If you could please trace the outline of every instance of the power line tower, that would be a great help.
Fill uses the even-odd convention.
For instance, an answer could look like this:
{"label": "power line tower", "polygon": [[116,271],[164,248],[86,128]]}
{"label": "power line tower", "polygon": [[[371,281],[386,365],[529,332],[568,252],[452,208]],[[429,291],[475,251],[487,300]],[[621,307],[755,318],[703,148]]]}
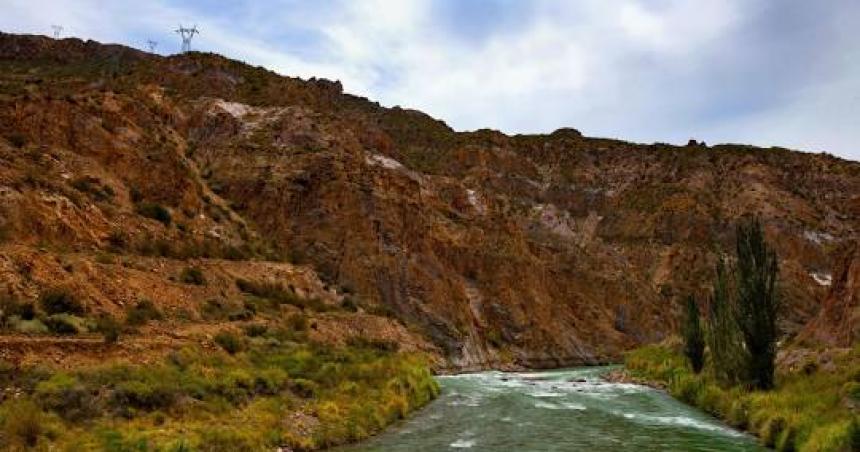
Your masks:
{"label": "power line tower", "polygon": [[155,53],[156,48],[158,44],[158,42],[153,40],[148,40],[147,43],[150,53]]}
{"label": "power line tower", "polygon": [[53,35],[54,39],[59,39],[64,27],[60,25],[51,25],[51,27],[53,31]]}
{"label": "power line tower", "polygon": [[174,31],[181,36],[182,40],[182,54],[191,50],[191,40],[195,34],[199,34],[199,30],[197,30],[196,25],[191,28],[185,28],[180,24],[178,29]]}

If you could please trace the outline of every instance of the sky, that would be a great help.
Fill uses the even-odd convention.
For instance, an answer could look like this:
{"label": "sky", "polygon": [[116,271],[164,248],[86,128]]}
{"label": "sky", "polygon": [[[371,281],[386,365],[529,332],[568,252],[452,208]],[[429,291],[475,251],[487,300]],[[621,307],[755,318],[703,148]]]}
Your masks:
{"label": "sky", "polygon": [[52,23],[64,26],[63,35],[146,48],[147,39],[158,41],[157,53],[167,54],[179,51],[178,24],[197,25],[201,32],[191,43],[194,50],[216,52],[292,76],[339,79],[347,92],[367,97],[384,105],[419,109],[446,122],[457,131],[490,128],[510,133],[542,133],[573,126],[585,134],[643,142],[685,143],[691,138],[710,143],[746,143],[828,153],[860,161],[860,0],[245,0],[151,0],[130,2],[97,0],[0,0],[0,31],[50,35]]}

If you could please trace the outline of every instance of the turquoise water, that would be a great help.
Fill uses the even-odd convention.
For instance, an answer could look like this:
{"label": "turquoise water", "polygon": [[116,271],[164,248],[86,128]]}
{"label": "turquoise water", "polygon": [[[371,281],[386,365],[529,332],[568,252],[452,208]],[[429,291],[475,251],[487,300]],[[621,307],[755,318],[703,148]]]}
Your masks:
{"label": "turquoise water", "polygon": [[598,378],[607,368],[579,368],[544,372],[513,373],[491,372],[438,377],[443,391],[438,399],[413,417],[367,442],[339,449],[343,451],[406,451],[410,452],[462,450],[475,451],[593,451],[764,451],[752,437],[732,429],[719,421],[656,390],[638,385],[608,383]]}

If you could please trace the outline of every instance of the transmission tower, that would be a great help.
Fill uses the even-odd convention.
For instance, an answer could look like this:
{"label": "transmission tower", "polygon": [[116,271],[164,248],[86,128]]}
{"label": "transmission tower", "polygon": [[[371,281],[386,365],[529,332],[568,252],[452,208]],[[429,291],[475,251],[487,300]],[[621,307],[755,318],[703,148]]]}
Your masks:
{"label": "transmission tower", "polygon": [[181,36],[182,40],[182,54],[191,50],[191,40],[195,34],[199,34],[199,30],[197,30],[196,25],[191,28],[185,28],[180,24],[178,29],[174,31]]}
{"label": "transmission tower", "polygon": [[60,25],[50,25],[53,30],[53,35],[54,39],[59,39],[64,27]]}
{"label": "transmission tower", "polygon": [[147,45],[150,51],[150,53],[155,53],[155,50],[157,46],[158,42],[153,40],[148,40],[147,43]]}

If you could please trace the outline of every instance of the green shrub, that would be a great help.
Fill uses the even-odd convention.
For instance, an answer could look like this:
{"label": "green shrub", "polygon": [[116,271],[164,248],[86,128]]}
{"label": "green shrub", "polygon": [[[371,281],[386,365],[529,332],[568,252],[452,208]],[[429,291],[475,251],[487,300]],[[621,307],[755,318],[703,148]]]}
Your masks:
{"label": "green shrub", "polygon": [[183,283],[201,286],[206,284],[206,280],[201,269],[198,267],[187,267],[183,269],[181,274],[180,279]]}
{"label": "green shrub", "polygon": [[8,321],[9,328],[19,333],[26,334],[44,334],[49,332],[48,327],[39,319],[35,318],[31,320],[24,320],[16,316],[12,316]]}
{"label": "green shrub", "polygon": [[134,380],[119,382],[115,387],[111,404],[119,410],[127,412],[128,407],[150,411],[168,408],[174,404],[176,400],[178,387],[168,385],[173,382],[164,381],[160,382]]}
{"label": "green shrub", "polygon": [[102,334],[104,339],[105,343],[110,344],[117,343],[122,331],[122,326],[113,316],[107,315],[101,315],[96,322],[96,330]]}
{"label": "green shrub", "polygon": [[214,341],[223,349],[230,354],[238,353],[244,349],[244,341],[240,337],[233,333],[228,331],[221,331],[214,337]]}
{"label": "green shrub", "polygon": [[303,398],[311,398],[315,396],[319,390],[319,386],[316,382],[301,378],[291,380],[290,385],[291,391]]}
{"label": "green shrub", "polygon": [[244,304],[240,305],[237,303],[226,300],[216,299],[209,299],[204,302],[201,311],[202,317],[207,320],[227,320],[232,321],[249,320],[253,318],[256,312],[255,306]]}
{"label": "green shrub", "polygon": [[141,203],[137,205],[137,213],[140,215],[160,222],[166,226],[170,225],[172,221],[172,217],[170,211],[162,205],[154,203]]}
{"label": "green shrub", "polygon": [[268,330],[267,326],[263,324],[249,324],[244,327],[244,331],[247,336],[252,337],[259,337],[265,335]]}
{"label": "green shrub", "polygon": [[108,236],[107,240],[109,249],[114,252],[120,252],[126,249],[128,245],[128,238],[126,234],[122,231],[115,230],[111,232]]}
{"label": "green shrub", "polygon": [[0,295],[0,319],[4,322],[10,318],[16,316],[24,320],[32,320],[35,316],[35,308],[32,302],[24,302],[19,300],[10,294]]}
{"label": "green shrub", "polygon": [[43,322],[51,333],[59,335],[76,335],[84,331],[81,327],[82,319],[76,317],[68,314],[54,314],[43,319]]}
{"label": "green shrub", "polygon": [[303,309],[309,309],[317,311],[324,311],[327,307],[317,298],[300,298],[290,286],[286,288],[279,283],[273,282],[261,282],[246,280],[241,278],[236,280],[237,288],[244,293],[272,302],[272,306],[285,305],[283,304],[292,305]]}
{"label": "green shrub", "polygon": [[142,299],[133,306],[129,308],[126,313],[126,324],[133,326],[142,326],[152,320],[160,320],[163,318],[162,314],[154,304],[153,302],[148,299]]}
{"label": "green shrub", "polygon": [[20,399],[5,403],[4,436],[13,444],[19,444],[25,447],[30,448],[35,447],[45,430],[45,417],[43,413],[36,403],[28,399]]}
{"label": "green shrub", "polygon": [[46,408],[52,410],[65,419],[70,420],[80,420],[92,417],[97,413],[95,393],[90,391],[74,376],[61,372],[53,375],[48,379],[37,384],[34,392],[41,405]]}
{"label": "green shrub", "polygon": [[39,303],[42,310],[48,315],[59,314],[83,315],[85,311],[84,307],[71,292],[63,289],[52,289],[45,292],[40,296]]}

